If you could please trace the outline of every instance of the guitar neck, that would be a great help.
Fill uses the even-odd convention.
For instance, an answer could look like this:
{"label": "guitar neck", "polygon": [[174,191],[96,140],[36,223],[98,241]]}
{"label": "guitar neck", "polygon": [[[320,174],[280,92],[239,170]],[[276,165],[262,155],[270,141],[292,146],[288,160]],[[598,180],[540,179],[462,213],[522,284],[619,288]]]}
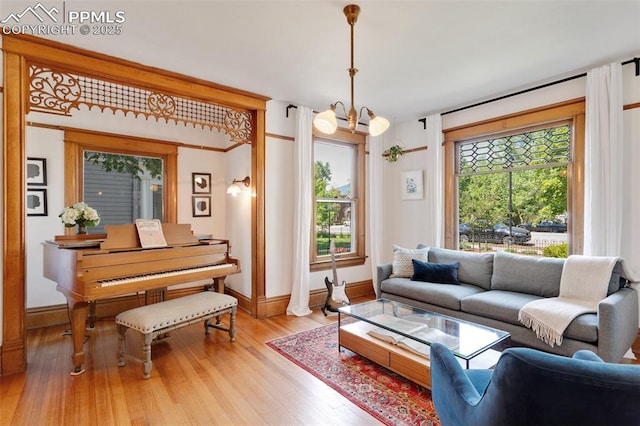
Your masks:
{"label": "guitar neck", "polygon": [[332,265],[333,273],[333,283],[331,283],[335,286],[338,285],[337,271],[335,257],[335,245],[333,241],[330,241],[330,249]]}

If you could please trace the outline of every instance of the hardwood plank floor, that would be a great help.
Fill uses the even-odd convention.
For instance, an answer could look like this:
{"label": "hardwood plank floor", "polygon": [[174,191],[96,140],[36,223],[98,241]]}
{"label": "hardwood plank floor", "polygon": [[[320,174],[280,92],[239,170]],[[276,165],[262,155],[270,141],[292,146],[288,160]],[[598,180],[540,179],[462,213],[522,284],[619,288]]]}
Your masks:
{"label": "hardwood plank floor", "polygon": [[[152,347],[153,368],[150,380],[143,380],[140,364],[130,360],[125,367],[117,367],[117,332],[113,318],[98,321],[85,346],[85,374],[76,377],[70,376],[72,346],[69,336],[63,336],[65,325],[31,330],[27,334],[28,366],[26,373],[0,377],[0,425],[86,425],[216,424],[253,425],[316,425],[331,424],[378,425],[378,421],[326,385],[267,346],[269,340],[336,321],[337,315],[326,317],[317,309],[307,317],[279,316],[257,321],[242,311],[237,314],[237,341],[230,342],[227,332],[214,330],[206,337],[200,323],[171,332],[171,337]],[[228,323],[227,315],[222,323]]]}
{"label": "hardwood plank floor", "polygon": [[[86,353],[85,374],[75,377],[70,376],[72,345],[69,336],[63,336],[66,326],[59,326],[30,330],[27,337],[28,355],[28,368],[26,373],[0,377],[0,425],[182,425],[186,424],[253,425],[326,425],[330,424],[377,425],[378,421],[317,379],[266,346],[266,341],[336,321],[337,315],[325,316],[316,308],[312,314],[305,317],[279,316],[257,321],[242,311],[237,314],[237,341],[231,343],[226,332],[214,330],[206,337],[201,323],[173,331],[171,337],[153,346],[153,368],[151,380],[143,380],[140,364],[131,361],[124,367],[117,367],[117,333],[113,318],[98,321],[85,347]],[[640,338],[633,348],[639,358]],[[357,303],[368,299],[351,301]]]}

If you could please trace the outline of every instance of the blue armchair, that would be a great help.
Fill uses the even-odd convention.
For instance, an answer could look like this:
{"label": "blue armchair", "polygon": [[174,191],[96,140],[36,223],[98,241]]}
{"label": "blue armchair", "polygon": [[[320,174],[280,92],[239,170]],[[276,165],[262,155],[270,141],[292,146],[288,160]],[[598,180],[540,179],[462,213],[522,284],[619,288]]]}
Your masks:
{"label": "blue armchair", "polygon": [[433,344],[431,348],[431,365],[432,397],[435,408],[443,426],[464,426],[589,425],[640,425],[640,365],[604,363],[597,355],[585,350],[576,352],[572,359],[527,348],[511,348],[504,351],[493,370],[464,370],[448,348],[440,344]]}

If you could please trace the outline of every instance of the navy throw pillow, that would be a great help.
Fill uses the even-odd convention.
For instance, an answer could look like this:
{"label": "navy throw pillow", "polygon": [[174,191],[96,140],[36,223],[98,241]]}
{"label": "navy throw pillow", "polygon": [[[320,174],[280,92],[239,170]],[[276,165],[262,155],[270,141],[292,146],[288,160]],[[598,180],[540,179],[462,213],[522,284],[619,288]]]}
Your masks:
{"label": "navy throw pillow", "polygon": [[410,280],[435,283],[452,284],[459,284],[458,275],[459,262],[451,263],[439,263],[425,262],[412,259],[414,272]]}

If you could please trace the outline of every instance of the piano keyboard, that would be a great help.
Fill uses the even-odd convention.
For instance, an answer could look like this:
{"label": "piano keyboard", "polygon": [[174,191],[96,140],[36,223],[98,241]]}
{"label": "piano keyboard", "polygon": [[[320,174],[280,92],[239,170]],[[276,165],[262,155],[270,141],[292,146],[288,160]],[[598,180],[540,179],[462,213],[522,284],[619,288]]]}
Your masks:
{"label": "piano keyboard", "polygon": [[208,265],[192,268],[187,268],[155,273],[121,278],[97,281],[98,287],[108,287],[139,282],[140,282],[152,279],[157,279],[170,277],[187,274],[209,271],[220,269],[227,267],[235,266],[234,264],[226,263],[221,264],[216,264]]}

